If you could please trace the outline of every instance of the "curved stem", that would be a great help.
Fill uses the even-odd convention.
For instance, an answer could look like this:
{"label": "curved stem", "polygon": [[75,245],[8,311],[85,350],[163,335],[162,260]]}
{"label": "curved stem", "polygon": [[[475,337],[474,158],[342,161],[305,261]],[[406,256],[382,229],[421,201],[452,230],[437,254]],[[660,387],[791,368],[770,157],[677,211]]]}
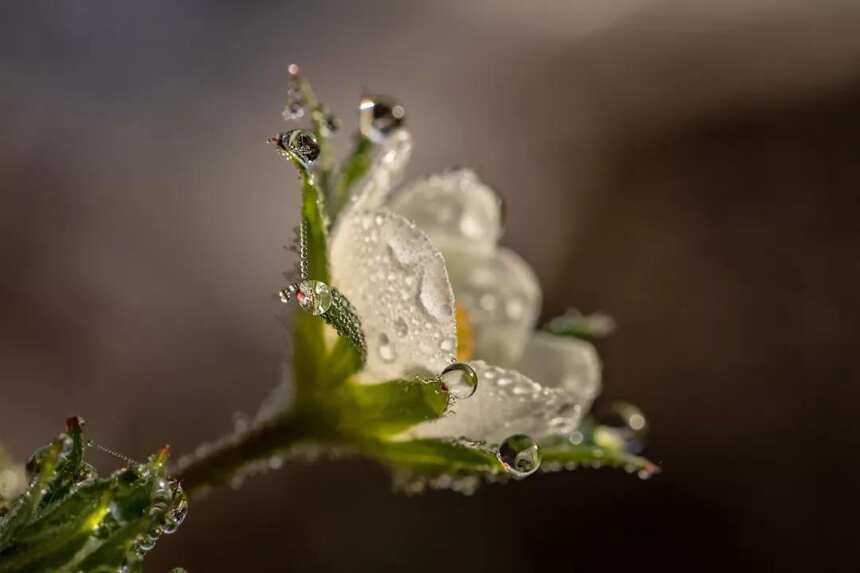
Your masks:
{"label": "curved stem", "polygon": [[228,436],[211,445],[210,450],[200,454],[193,455],[188,462],[180,461],[173,474],[181,483],[184,489],[190,493],[203,488],[223,484],[244,468],[257,461],[268,458],[281,452],[296,443],[311,438],[304,417],[290,416],[255,426],[247,431]]}

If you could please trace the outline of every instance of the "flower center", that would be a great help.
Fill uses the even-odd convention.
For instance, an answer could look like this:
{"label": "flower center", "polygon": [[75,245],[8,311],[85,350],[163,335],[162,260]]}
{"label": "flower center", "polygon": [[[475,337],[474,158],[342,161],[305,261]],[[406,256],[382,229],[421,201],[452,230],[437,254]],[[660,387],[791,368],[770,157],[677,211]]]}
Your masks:
{"label": "flower center", "polygon": [[470,359],[473,355],[475,346],[472,326],[468,311],[459,303],[455,303],[455,315],[457,338],[457,352],[456,357],[459,362],[464,362]]}

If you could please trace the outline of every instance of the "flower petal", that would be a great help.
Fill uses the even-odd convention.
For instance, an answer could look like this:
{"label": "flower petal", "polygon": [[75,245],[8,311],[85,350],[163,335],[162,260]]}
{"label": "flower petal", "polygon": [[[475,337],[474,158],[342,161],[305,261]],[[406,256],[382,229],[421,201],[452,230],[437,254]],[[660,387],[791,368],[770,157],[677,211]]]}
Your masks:
{"label": "flower petal", "polygon": [[529,338],[525,351],[517,367],[525,374],[541,382],[544,386],[565,388],[573,395],[586,411],[601,390],[601,362],[593,345],[587,341],[570,337],[562,337],[538,331]]}
{"label": "flower petal", "polygon": [[411,156],[412,148],[412,140],[408,131],[400,129],[392,134],[375,148],[373,163],[365,177],[357,183],[355,188],[351,194],[346,211],[352,211],[362,209],[372,209],[381,207],[390,192],[401,180],[405,169]]}
{"label": "flower petal", "polygon": [[456,329],[453,294],[442,255],[412,222],[388,210],[357,210],[343,219],[332,241],[331,250],[333,284],[353,303],[361,321],[366,340],[368,352],[365,374],[373,381],[388,380],[416,374],[437,374],[455,359],[456,351]]}
{"label": "flower petal", "polygon": [[479,381],[476,393],[470,398],[456,402],[452,411],[443,418],[421,424],[408,432],[413,437],[430,437],[465,438],[499,444],[508,436],[519,433],[527,434],[538,440],[550,435],[572,431],[578,423],[583,408],[565,387],[550,388],[544,387],[518,372],[491,366],[482,361],[469,362],[478,375]]}
{"label": "flower petal", "polygon": [[472,326],[475,343],[475,356],[489,362],[508,367],[515,365],[520,356],[537,319],[541,303],[541,294],[539,284],[532,270],[524,260],[509,249],[500,248],[491,256],[485,257],[462,251],[445,252],[448,269],[455,292],[457,302],[466,309]]}
{"label": "flower petal", "polygon": [[501,203],[499,197],[492,189],[480,182],[475,173],[467,169],[456,169],[434,175],[409,185],[391,199],[390,207],[395,211],[414,221],[430,237],[434,244],[444,252],[451,248],[465,249],[484,254],[492,252],[502,233]]}

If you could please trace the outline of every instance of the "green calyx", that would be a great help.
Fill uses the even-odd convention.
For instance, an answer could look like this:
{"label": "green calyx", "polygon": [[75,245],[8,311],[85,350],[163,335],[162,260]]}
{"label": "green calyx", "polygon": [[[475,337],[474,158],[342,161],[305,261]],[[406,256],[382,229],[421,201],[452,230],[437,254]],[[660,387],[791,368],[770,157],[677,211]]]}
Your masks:
{"label": "green calyx", "polygon": [[151,457],[146,463],[129,465],[105,477],[99,477],[93,467],[85,462],[81,419],[71,418],[67,424],[67,431],[52,442],[34,453],[27,465],[29,484],[23,493],[11,501],[0,521],[0,573],[20,573],[32,571],[52,571],[59,573],[97,571],[140,570],[145,555],[161,535],[174,532],[185,518],[188,502],[182,488],[166,474],[166,449]]}

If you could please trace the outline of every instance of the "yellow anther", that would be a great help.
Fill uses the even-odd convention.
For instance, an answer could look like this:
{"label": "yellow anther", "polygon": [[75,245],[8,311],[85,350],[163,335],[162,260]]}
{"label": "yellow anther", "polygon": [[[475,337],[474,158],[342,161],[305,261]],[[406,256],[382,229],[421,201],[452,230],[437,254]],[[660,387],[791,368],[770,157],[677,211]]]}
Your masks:
{"label": "yellow anther", "polygon": [[464,362],[468,360],[473,356],[475,347],[474,340],[474,336],[471,321],[468,312],[460,303],[455,303],[455,315],[457,335],[457,361]]}

